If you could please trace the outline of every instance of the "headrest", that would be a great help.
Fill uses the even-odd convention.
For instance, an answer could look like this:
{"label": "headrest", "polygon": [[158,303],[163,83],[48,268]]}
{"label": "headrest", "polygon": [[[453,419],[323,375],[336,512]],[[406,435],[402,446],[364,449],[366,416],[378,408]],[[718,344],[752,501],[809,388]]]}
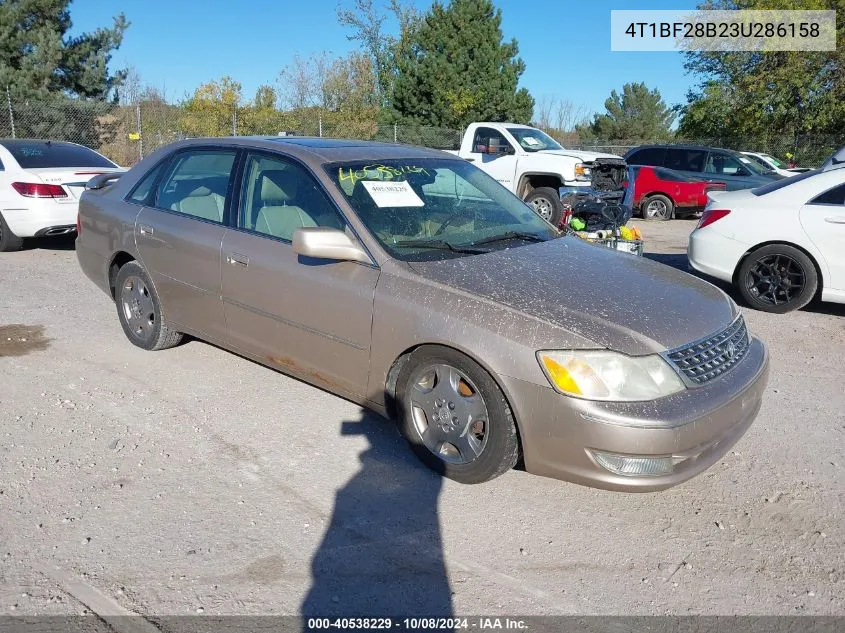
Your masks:
{"label": "headrest", "polygon": [[297,174],[290,170],[266,170],[261,172],[259,177],[260,189],[260,198],[265,204],[270,203],[284,203],[288,202],[296,197],[297,191],[298,179]]}
{"label": "headrest", "polygon": [[189,191],[186,197],[201,197],[211,195],[212,192],[210,188],[204,185],[200,185]]}

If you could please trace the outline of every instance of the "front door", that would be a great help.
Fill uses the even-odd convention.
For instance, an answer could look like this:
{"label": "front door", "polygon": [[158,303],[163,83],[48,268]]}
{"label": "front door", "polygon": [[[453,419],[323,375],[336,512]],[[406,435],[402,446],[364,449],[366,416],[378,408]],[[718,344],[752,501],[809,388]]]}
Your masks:
{"label": "front door", "polygon": [[518,160],[515,154],[515,149],[502,133],[492,128],[478,127],[474,136],[470,157],[474,163],[508,189],[514,192],[516,183],[514,181]]}
{"label": "front door", "polygon": [[838,290],[845,290],[845,184],[834,187],[821,194],[802,207],[800,214],[801,223],[810,238],[825,258],[829,271],[829,278],[825,282],[830,288]]}
{"label": "front door", "polygon": [[295,254],[291,244],[292,234],[297,228],[319,226],[348,230],[341,215],[305,167],[281,156],[255,153],[247,156],[244,166],[236,225],[225,233],[222,244],[223,265],[222,282],[225,319],[232,344],[282,371],[352,395],[364,395],[367,385],[374,292],[379,273],[376,266],[354,262],[305,258]]}
{"label": "front door", "polygon": [[221,297],[220,276],[221,265],[220,248],[225,230],[224,219],[236,151],[225,149],[192,149],[178,153],[165,168],[157,190],[148,205],[143,207],[136,219],[135,240],[142,262],[152,277],[167,319],[176,327],[196,332],[212,340],[222,340],[226,334]]}

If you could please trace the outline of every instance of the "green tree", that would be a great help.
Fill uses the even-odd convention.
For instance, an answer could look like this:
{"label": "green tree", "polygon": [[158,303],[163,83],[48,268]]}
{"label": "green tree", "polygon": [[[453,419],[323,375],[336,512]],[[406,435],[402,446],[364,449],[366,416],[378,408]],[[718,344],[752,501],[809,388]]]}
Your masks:
{"label": "green tree", "polygon": [[104,100],[111,96],[124,77],[124,70],[110,75],[108,67],[113,51],[119,47],[128,24],[123,14],[116,16],[112,28],[103,28],[71,37],[67,34],[72,25],[68,8],[71,0],[4,0],[0,5],[0,87],[8,87],[13,96],[20,98],[34,97],[41,98],[58,95]]}
{"label": "green tree", "polygon": [[[685,68],[701,80],[699,87],[688,94],[686,103],[680,110],[679,133],[689,137],[712,137],[770,139],[792,138],[809,132],[842,136],[845,132],[845,47],[839,46],[836,51],[813,52],[708,52],[694,51],[685,53]],[[794,0],[714,0],[699,4],[701,9],[795,9]],[[837,41],[842,42],[845,37],[845,0],[805,0],[801,9],[833,9],[838,11]]]}
{"label": "green tree", "polygon": [[[115,17],[111,28],[99,28],[92,32],[69,36],[72,25],[68,8],[71,0],[1,0],[0,5],[0,89],[5,94],[7,89],[13,106],[16,135],[66,139],[96,147],[114,136],[114,126],[103,118],[112,108],[104,102],[109,99],[117,99],[116,91],[124,77],[124,70],[110,73],[108,67],[112,54],[119,46],[128,23],[122,13]],[[0,136],[11,135],[11,124],[4,123],[0,128]]]}
{"label": "green tree", "polygon": [[442,127],[461,127],[474,120],[511,121],[525,123],[531,120],[534,101],[525,88],[518,88],[519,79],[525,69],[525,64],[518,56],[517,41],[504,42],[501,27],[501,11],[495,8],[490,0],[452,0],[447,6],[437,0],[415,30],[410,45],[400,53],[392,106],[398,118],[404,122]]}
{"label": "green tree", "polygon": [[577,126],[577,130],[582,137],[593,138],[637,141],[660,140],[669,139],[672,135],[671,127],[676,115],[665,103],[657,89],[649,90],[645,83],[629,83],[624,85],[620,95],[615,89],[605,103],[606,113],[596,114],[590,124]]}
{"label": "green tree", "polygon": [[218,80],[212,81],[199,86],[194,93],[182,106],[181,127],[185,134],[191,137],[207,137],[232,135],[237,125],[238,109],[242,102],[241,84],[230,77],[225,76]]}

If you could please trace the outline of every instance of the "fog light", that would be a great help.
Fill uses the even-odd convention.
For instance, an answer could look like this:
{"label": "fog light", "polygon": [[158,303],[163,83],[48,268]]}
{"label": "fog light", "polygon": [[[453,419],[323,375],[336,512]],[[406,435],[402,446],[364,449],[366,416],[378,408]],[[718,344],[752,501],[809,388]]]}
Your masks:
{"label": "fog light", "polygon": [[591,451],[595,460],[600,466],[613,473],[624,476],[656,476],[670,474],[673,469],[674,460],[672,456],[658,457],[646,457],[628,456],[596,451]]}

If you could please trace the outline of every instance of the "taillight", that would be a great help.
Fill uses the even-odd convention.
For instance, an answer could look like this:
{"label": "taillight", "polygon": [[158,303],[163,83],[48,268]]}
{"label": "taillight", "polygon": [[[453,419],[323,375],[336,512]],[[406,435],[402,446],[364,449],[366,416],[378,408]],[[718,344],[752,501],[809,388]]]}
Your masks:
{"label": "taillight", "polygon": [[696,228],[701,229],[727,216],[732,211],[725,209],[710,209],[704,211]]}
{"label": "taillight", "polygon": [[21,196],[37,198],[66,198],[67,194],[62,187],[58,185],[38,183],[14,182],[10,184]]}

